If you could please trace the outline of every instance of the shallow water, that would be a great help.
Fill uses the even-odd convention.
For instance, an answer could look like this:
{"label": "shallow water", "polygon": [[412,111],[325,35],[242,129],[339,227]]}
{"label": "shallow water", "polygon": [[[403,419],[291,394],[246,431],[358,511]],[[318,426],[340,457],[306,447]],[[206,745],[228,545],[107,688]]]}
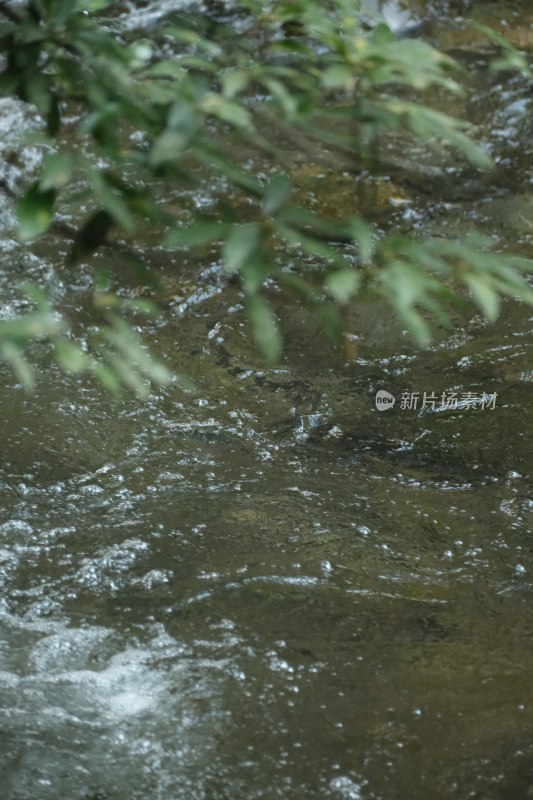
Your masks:
{"label": "shallow water", "polygon": [[[148,340],[196,383],[192,393],[171,386],[144,400],[111,401],[100,388],[60,375],[37,348],[33,356],[42,366],[37,393],[28,397],[2,367],[0,493],[0,772],[4,800],[129,799],[318,798],[353,800],[513,799],[532,796],[533,730],[532,477],[532,311],[508,302],[500,320],[488,329],[474,316],[451,331],[440,332],[432,350],[417,351],[378,302],[354,309],[359,361],[347,367],[342,353],[334,353],[303,308],[279,309],[287,336],[286,354],[277,369],[266,369],[250,343],[238,288],[224,285],[217,263],[204,265],[209,291],[169,305],[161,324],[146,327]],[[410,181],[410,203],[389,215],[389,225],[439,233],[477,223],[496,236],[502,247],[518,244],[530,256],[533,241],[527,227],[511,231],[486,209],[504,196],[512,205],[511,189],[486,185],[478,197],[442,199],[417,192]],[[528,89],[518,81],[506,87],[489,78],[470,103],[481,131],[521,181],[532,170],[525,140]],[[41,245],[38,258],[16,245],[6,204],[0,280],[7,314],[19,308],[11,271],[51,284],[67,310],[81,306],[88,279],[82,270],[76,291],[66,291],[54,262],[54,247]],[[497,393],[495,408],[420,409],[423,394],[449,392]],[[373,403],[378,388],[397,397],[394,410],[379,414]],[[399,408],[403,392],[421,393],[417,411]],[[4,107],[6,123],[19,110]],[[185,274],[194,281],[194,265]]]}

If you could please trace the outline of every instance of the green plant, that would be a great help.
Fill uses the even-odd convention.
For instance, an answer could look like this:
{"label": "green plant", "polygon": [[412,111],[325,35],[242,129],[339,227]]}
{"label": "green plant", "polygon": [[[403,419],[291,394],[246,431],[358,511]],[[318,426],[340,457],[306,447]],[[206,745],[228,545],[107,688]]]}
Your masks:
{"label": "green plant", "polygon": [[[478,170],[491,167],[489,155],[474,141],[468,123],[432,109],[425,99],[430,89],[461,95],[464,75],[458,63],[419,40],[397,40],[384,23],[366,31],[352,0],[331,0],[327,5],[301,0],[263,4],[242,2],[238,27],[192,11],[171,13],[148,41],[134,39],[111,14],[113,4],[102,0],[30,0],[23,8],[0,1],[0,50],[4,56],[0,92],[36,106],[43,124],[21,140],[43,148],[40,173],[16,200],[20,239],[28,242],[50,231],[71,241],[67,265],[71,271],[101,248],[114,248],[117,258],[137,265],[139,282],[146,282],[146,269],[135,260],[135,231],[140,226],[169,250],[219,246],[228,275],[237,275],[243,287],[254,335],[267,360],[278,359],[283,338],[263,287],[269,277],[303,297],[327,320],[334,335],[342,333],[340,309],[357,295],[376,292],[386,297],[419,343],[429,342],[431,317],[446,321],[446,304],[461,294],[458,285],[466,286],[486,317],[495,318],[502,293],[533,301],[533,293],[523,275],[530,263],[491,252],[489,241],[408,241],[392,236],[382,239],[360,212],[332,222],[296,199],[290,148],[313,162],[354,174],[379,167],[382,141],[395,131],[457,151]],[[64,315],[60,317],[39,289],[30,289],[37,309],[26,316],[0,322],[0,354],[29,383],[32,371],[24,355],[27,343],[36,337],[50,341],[60,365],[73,372],[90,371],[115,392],[123,383],[137,392],[146,391],[147,382],[166,382],[170,373],[147,352],[126,319],[133,313],[157,313],[152,303],[115,296],[101,271],[94,269],[95,312],[99,319],[97,335],[81,347]],[[197,210],[189,189],[208,191],[212,201],[209,213]],[[76,226],[56,220],[58,211],[87,208]],[[163,200],[177,194],[182,198],[179,211]]]}

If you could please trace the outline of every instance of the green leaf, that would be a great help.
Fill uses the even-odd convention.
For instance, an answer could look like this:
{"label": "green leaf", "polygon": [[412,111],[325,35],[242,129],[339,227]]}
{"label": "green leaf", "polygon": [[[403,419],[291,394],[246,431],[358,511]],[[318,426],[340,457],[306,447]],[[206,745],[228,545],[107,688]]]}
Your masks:
{"label": "green leaf", "polygon": [[217,43],[200,35],[197,31],[193,30],[184,25],[178,26],[168,26],[163,29],[164,34],[171,36],[180,42],[193,46],[199,50],[203,51],[214,59],[221,55],[222,49]]}
{"label": "green leaf", "polygon": [[[398,107],[403,109],[406,120],[411,130],[421,141],[426,142],[433,136],[437,137],[453,146],[460,152],[474,165],[481,169],[488,169],[494,166],[493,161],[489,154],[466,133],[470,126],[449,115],[421,105],[401,102]],[[394,101],[393,106],[398,105],[398,101]]]}
{"label": "green leaf", "polygon": [[519,51],[500,33],[494,29],[478,22],[470,21],[470,27],[484,34],[492,42],[502,48],[503,54],[501,58],[493,60],[490,65],[491,70],[495,72],[502,70],[517,70],[530,77],[532,74],[527,58]]}
{"label": "green leaf", "polygon": [[39,186],[42,191],[61,188],[69,182],[73,167],[72,158],[66,153],[58,153],[46,156],[43,160],[42,171],[42,177]]}
{"label": "green leaf", "polygon": [[116,397],[120,395],[121,386],[120,381],[115,371],[109,367],[95,360],[91,366],[92,372],[96,378],[110,393]]}
{"label": "green leaf", "polygon": [[252,126],[252,119],[250,113],[241,105],[237,102],[211,93],[203,102],[201,106],[204,111],[217,117],[223,121],[236,127],[248,129]]}
{"label": "green leaf", "polygon": [[54,348],[57,362],[65,371],[74,374],[81,372],[87,367],[88,361],[87,355],[76,345],[64,339],[57,339],[54,344]]}
{"label": "green leaf", "polygon": [[201,246],[223,238],[229,228],[229,224],[213,221],[211,222],[199,222],[188,227],[178,228],[173,230],[168,233],[165,239],[165,245],[168,247],[181,247],[185,248]]}
{"label": "green leaf", "polygon": [[315,288],[311,284],[300,277],[291,273],[281,272],[277,276],[280,283],[296,295],[306,300],[317,302],[319,297]]}
{"label": "green leaf", "polygon": [[355,86],[356,79],[354,73],[347,65],[341,64],[333,64],[326,69],[322,76],[322,83],[327,88],[344,88],[348,90]]}
{"label": "green leaf", "polygon": [[223,245],[223,255],[225,262],[227,271],[231,273],[238,272],[243,266],[258,249],[259,244],[260,230],[259,226],[253,223],[242,225],[234,225],[230,234]]}
{"label": "green leaf", "polygon": [[224,96],[230,99],[234,97],[246,88],[250,80],[251,76],[248,71],[240,69],[233,69],[229,70],[225,70],[222,74],[221,79]]}
{"label": "green leaf", "polygon": [[317,214],[310,211],[300,206],[287,205],[283,208],[278,216],[278,220],[283,223],[287,223],[291,227],[296,227],[300,230],[305,228],[306,233],[310,235],[315,234],[319,234],[322,239],[327,239],[333,242],[339,237],[341,241],[351,234],[345,223],[337,223],[331,220],[327,220]]}
{"label": "green leaf", "polygon": [[490,321],[494,321],[499,315],[501,304],[501,298],[490,284],[490,277],[476,274],[466,274],[463,279],[467,285],[474,299],[486,318]]}
{"label": "green leaf", "polygon": [[295,247],[303,250],[312,256],[316,256],[341,267],[346,268],[348,264],[347,260],[336,250],[326,242],[311,235],[307,235],[299,230],[295,230],[283,225],[276,225],[278,232],[285,238],[287,242]]}
{"label": "green leaf", "polygon": [[326,279],[326,287],[335,300],[342,304],[351,299],[356,292],[361,282],[361,277],[354,269],[342,269],[334,272],[330,273]]}
{"label": "green leaf", "polygon": [[0,358],[9,364],[20,382],[24,385],[27,390],[33,389],[35,383],[33,370],[25,358],[22,348],[10,341],[5,341],[0,346]]}
{"label": "green leaf", "polygon": [[274,214],[286,201],[290,195],[292,187],[291,181],[283,175],[275,175],[265,187],[263,193],[263,208],[266,214]]}
{"label": "green leaf", "polygon": [[398,314],[404,323],[407,329],[415,341],[422,347],[426,347],[430,344],[432,339],[430,329],[427,323],[421,315],[415,308],[398,305],[396,308]]}
{"label": "green leaf", "polygon": [[196,142],[195,151],[197,156],[202,162],[210,167],[214,168],[224,175],[231,184],[243,189],[256,197],[262,197],[262,185],[256,178],[243,170],[239,169],[233,161],[222,156],[219,151],[212,148],[203,147]]}
{"label": "green leaf", "polygon": [[298,109],[298,99],[294,95],[281,81],[272,78],[264,77],[262,82],[276,100],[284,113],[289,120],[294,117]]}
{"label": "green leaf", "polygon": [[34,183],[19,202],[17,206],[18,230],[19,238],[23,241],[28,241],[35,238],[45,232],[48,228],[52,220],[56,194],[55,190],[50,189],[45,191],[41,190],[39,183]]}
{"label": "green leaf", "polygon": [[270,364],[276,363],[280,357],[282,344],[281,334],[274,314],[271,308],[264,298],[259,294],[254,294],[247,297],[247,307],[253,335],[257,344]]}
{"label": "green leaf", "polygon": [[139,74],[141,78],[146,78],[150,79],[155,78],[166,78],[172,81],[176,84],[183,79],[186,74],[186,70],[178,63],[174,61],[163,60],[149,66],[142,70]]}
{"label": "green leaf", "polygon": [[184,130],[180,131],[174,130],[165,130],[155,141],[149,155],[149,162],[152,167],[158,167],[169,162],[175,162],[181,155],[183,151],[187,146],[191,137],[192,131]]}
{"label": "green leaf", "polygon": [[[443,286],[434,278],[424,272],[422,268],[403,260],[399,253],[397,258],[382,271],[380,278],[384,293],[390,303],[394,308],[415,340],[422,346],[427,346],[431,341],[431,335],[430,328],[416,306],[420,306],[434,312],[439,306],[433,295],[443,294]],[[446,319],[443,313],[442,320]]]}
{"label": "green leaf", "polygon": [[181,56],[179,63],[188,72],[195,70],[198,72],[214,73],[218,71],[216,64],[203,58],[191,56]]}
{"label": "green leaf", "polygon": [[354,240],[358,245],[361,262],[365,264],[371,263],[376,247],[374,239],[374,235],[371,227],[360,218],[354,218],[350,223],[349,228]]}
{"label": "green leaf", "polygon": [[115,187],[112,188],[103,174],[98,172],[94,168],[89,168],[88,174],[94,194],[105,209],[118,225],[126,229],[129,233],[133,233],[135,229],[135,223],[126,203],[124,201],[122,192]]}

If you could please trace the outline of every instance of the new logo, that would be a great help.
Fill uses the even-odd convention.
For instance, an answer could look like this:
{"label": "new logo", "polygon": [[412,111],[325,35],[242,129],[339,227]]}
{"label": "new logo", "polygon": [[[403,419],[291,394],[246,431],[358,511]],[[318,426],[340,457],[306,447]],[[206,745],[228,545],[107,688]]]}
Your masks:
{"label": "new logo", "polygon": [[384,411],[391,410],[395,403],[395,397],[387,391],[383,390],[378,390],[375,397],[375,403],[377,411]]}

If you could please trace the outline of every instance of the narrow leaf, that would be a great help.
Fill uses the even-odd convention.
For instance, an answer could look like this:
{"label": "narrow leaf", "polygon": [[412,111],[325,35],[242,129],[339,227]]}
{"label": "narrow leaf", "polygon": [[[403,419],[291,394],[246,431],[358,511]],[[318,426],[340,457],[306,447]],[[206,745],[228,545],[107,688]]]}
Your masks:
{"label": "narrow leaf", "polygon": [[17,208],[18,227],[19,238],[23,241],[28,241],[35,238],[47,230],[53,217],[53,212],[56,195],[55,191],[51,189],[42,191],[38,183],[34,183],[18,203]]}
{"label": "narrow leaf", "polygon": [[42,176],[40,183],[40,191],[47,191],[51,189],[61,188],[66,185],[70,178],[73,166],[71,157],[66,153],[58,153],[49,155],[43,159]]}
{"label": "narrow leaf", "polygon": [[282,175],[275,175],[266,186],[263,193],[263,208],[266,214],[273,214],[283,205],[290,195],[291,191],[292,185],[289,179]]}
{"label": "narrow leaf", "polygon": [[501,299],[497,292],[489,284],[490,276],[482,276],[474,274],[465,275],[464,280],[468,287],[475,301],[485,316],[489,321],[493,321],[498,317],[501,304]]}
{"label": "narrow leaf", "polygon": [[274,314],[271,308],[264,298],[259,294],[254,294],[248,297],[247,306],[253,335],[257,344],[263,353],[268,362],[272,364],[278,360],[281,352],[282,341],[278,325]]}
{"label": "narrow leaf", "polygon": [[251,223],[249,224],[233,226],[230,234],[226,240],[223,247],[223,254],[226,265],[227,272],[238,272],[258,247],[259,241],[259,227],[255,224]]}
{"label": "narrow leaf", "polygon": [[342,269],[330,273],[326,280],[326,286],[329,292],[338,303],[346,303],[356,292],[360,283],[360,276],[354,269]]}
{"label": "narrow leaf", "polygon": [[174,229],[167,234],[165,241],[166,247],[181,247],[186,248],[204,245],[223,238],[228,229],[228,225],[215,221],[209,222],[199,222],[191,226]]}

